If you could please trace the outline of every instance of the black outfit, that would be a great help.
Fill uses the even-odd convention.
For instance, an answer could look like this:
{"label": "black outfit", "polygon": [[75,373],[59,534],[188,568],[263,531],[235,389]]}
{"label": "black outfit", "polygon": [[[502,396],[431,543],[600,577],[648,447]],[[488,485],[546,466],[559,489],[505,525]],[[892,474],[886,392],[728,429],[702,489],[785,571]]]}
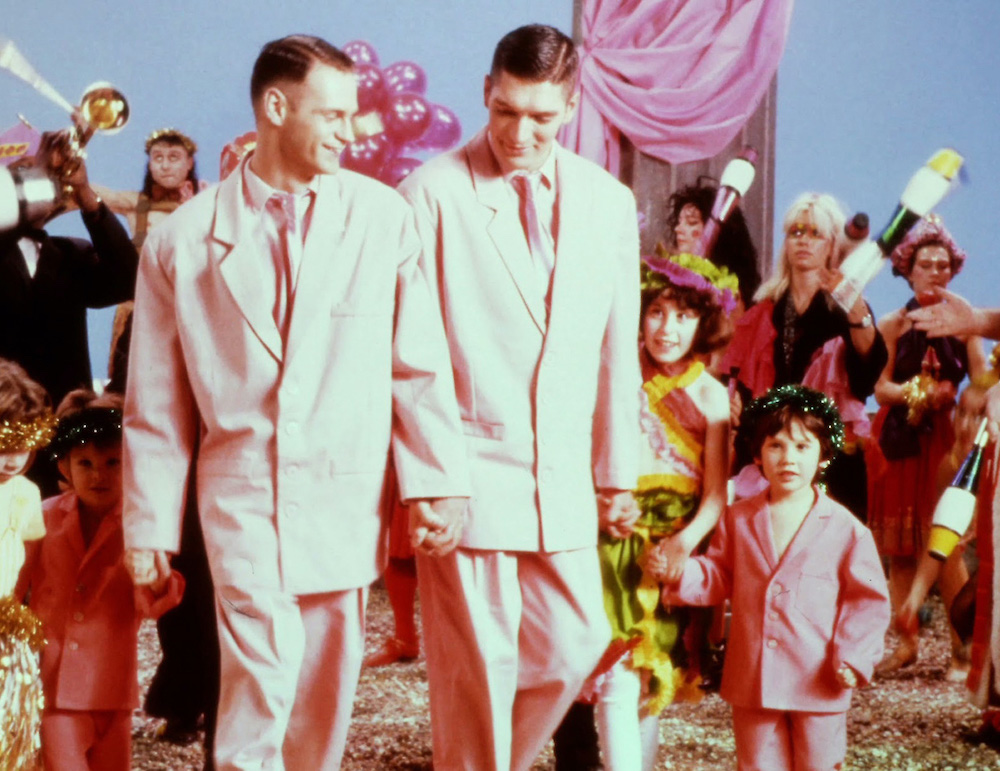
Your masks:
{"label": "black outfit", "polygon": [[[138,254],[122,224],[103,203],[94,214],[83,213],[83,220],[93,241],[64,237],[53,237],[41,230],[9,232],[0,236],[0,357],[19,363],[30,377],[46,389],[55,408],[69,391],[78,388],[92,388],[87,328],[87,309],[110,306],[130,299],[134,296],[138,259]],[[27,474],[46,496],[57,494],[59,476],[54,464],[41,453]],[[17,243],[22,236],[32,237],[39,245],[39,257],[34,277],[30,275],[23,255]]]}

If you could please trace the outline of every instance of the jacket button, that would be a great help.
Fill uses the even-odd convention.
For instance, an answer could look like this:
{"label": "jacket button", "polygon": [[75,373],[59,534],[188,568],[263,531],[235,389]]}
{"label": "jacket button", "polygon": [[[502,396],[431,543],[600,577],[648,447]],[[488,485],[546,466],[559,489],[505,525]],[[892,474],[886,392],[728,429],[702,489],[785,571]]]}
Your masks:
{"label": "jacket button", "polygon": [[777,647],[777,641],[773,639],[769,639],[767,642],[767,647],[771,649],[773,649]]}
{"label": "jacket button", "polygon": [[73,616],[73,620],[77,622],[82,622],[84,618],[84,616],[82,612],[76,611],[78,612],[74,612]]}
{"label": "jacket button", "polygon": [[78,642],[74,641],[70,641],[72,642],[69,642],[68,647],[71,651],[75,651],[78,650],[79,646]]}

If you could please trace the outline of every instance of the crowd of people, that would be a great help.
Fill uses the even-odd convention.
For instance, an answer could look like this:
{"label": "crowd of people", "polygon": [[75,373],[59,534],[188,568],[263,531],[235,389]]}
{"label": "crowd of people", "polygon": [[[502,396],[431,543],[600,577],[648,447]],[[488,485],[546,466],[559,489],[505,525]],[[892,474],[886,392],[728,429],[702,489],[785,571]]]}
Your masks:
{"label": "crowd of people", "polygon": [[[195,141],[173,128],[151,134],[143,190],[122,193],[90,184],[84,162],[72,163],[58,135],[47,137],[36,160],[62,176],[93,242],[49,237],[37,222],[0,238],[0,314],[0,623],[0,741],[0,753],[28,769],[129,769],[139,621],[157,617],[163,658],[145,703],[171,741],[190,741],[205,727],[206,769],[336,769],[343,756],[360,668],[426,656],[435,769],[527,769],[554,735],[558,769],[653,769],[663,709],[715,687],[732,706],[739,769],[836,769],[844,762],[851,691],[917,659],[919,607],[936,579],[950,609],[971,586],[961,550],[942,564],[924,558],[932,510],[984,415],[997,439],[1000,393],[981,338],[1000,338],[1000,311],[978,311],[946,288],[966,258],[936,215],[919,222],[890,258],[915,298],[877,322],[862,296],[846,311],[829,296],[850,243],[843,207],[829,195],[809,192],[794,200],[783,220],[784,239],[766,281],[741,214],[726,220],[714,245],[701,242],[716,187],[704,180],[671,196],[663,247],[641,260],[635,200],[627,186],[555,142],[577,105],[578,56],[571,39],[552,27],[529,24],[500,39],[483,86],[488,123],[466,145],[427,161],[394,189],[338,166],[358,108],[353,60],[321,38],[295,34],[264,45],[249,77],[257,145],[222,182],[199,193]],[[995,673],[1000,650],[988,602],[977,605],[975,635],[956,621],[952,666],[985,705],[999,702]],[[85,309],[118,304],[106,389],[94,394],[86,344]],[[375,654],[363,659],[367,588],[385,572],[397,631]],[[979,521],[981,564],[992,565],[995,463],[986,469]],[[901,645],[883,658],[883,640],[895,612]],[[419,586],[424,640],[417,637],[413,601]],[[881,408],[871,424],[864,404],[873,394]]]}

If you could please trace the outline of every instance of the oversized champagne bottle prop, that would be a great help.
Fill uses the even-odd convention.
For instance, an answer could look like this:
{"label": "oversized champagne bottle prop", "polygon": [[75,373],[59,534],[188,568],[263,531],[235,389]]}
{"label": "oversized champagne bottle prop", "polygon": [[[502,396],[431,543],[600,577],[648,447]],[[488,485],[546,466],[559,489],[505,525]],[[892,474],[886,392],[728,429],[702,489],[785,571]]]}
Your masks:
{"label": "oversized champagne bottle prop", "polygon": [[695,250],[696,255],[710,259],[712,250],[719,236],[722,225],[734,210],[753,182],[755,175],[755,166],[758,156],[757,152],[753,147],[745,146],[736,158],[732,159],[724,169],[708,220],[704,226],[703,231]]}
{"label": "oversized champagne bottle prop", "polygon": [[839,267],[843,278],[830,295],[846,312],[852,308],[865,287],[878,272],[887,258],[917,221],[928,214],[942,200],[963,163],[963,157],[951,148],[945,148],[936,152],[925,165],[918,170],[908,183],[889,223],[875,241],[867,241],[853,251]]}
{"label": "oversized champagne bottle prop", "polygon": [[930,556],[943,561],[952,553],[955,547],[970,525],[974,514],[984,451],[988,438],[986,427],[988,421],[984,418],[980,425],[972,449],[963,462],[949,487],[942,493],[934,512],[928,546]]}

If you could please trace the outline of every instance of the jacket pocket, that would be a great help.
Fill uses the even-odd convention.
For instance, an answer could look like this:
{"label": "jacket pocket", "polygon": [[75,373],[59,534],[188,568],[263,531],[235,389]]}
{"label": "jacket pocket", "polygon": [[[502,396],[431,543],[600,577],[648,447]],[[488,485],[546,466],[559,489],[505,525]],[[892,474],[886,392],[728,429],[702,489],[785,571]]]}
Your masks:
{"label": "jacket pocket", "polygon": [[471,436],[499,441],[503,441],[505,434],[505,427],[501,424],[461,419],[464,435]]}

